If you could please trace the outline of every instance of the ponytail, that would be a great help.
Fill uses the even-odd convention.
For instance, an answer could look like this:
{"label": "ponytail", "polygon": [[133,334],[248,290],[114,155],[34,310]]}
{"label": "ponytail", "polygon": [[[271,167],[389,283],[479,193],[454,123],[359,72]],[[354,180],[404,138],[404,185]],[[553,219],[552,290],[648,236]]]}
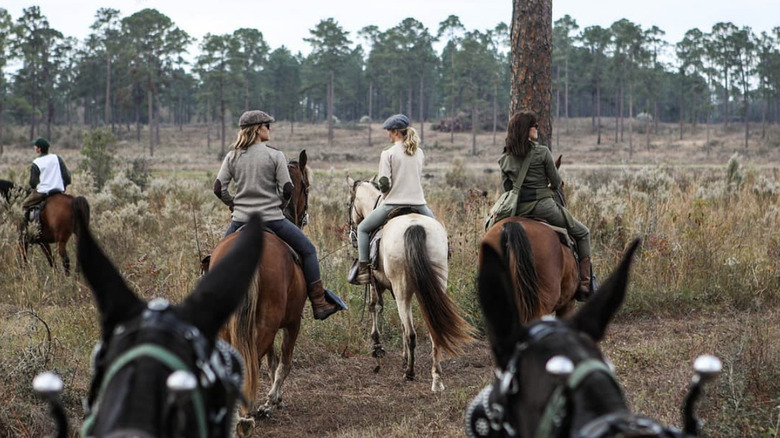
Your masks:
{"label": "ponytail", "polygon": [[414,156],[419,146],[420,139],[416,131],[413,127],[409,127],[398,131],[403,136],[403,144],[407,155]]}

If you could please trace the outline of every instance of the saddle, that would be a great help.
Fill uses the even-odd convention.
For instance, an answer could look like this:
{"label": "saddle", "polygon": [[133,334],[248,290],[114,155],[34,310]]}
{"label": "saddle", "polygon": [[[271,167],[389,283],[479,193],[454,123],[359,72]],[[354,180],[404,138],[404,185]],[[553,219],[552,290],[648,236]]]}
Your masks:
{"label": "saddle", "polygon": [[369,263],[372,269],[377,269],[379,261],[379,246],[383,232],[383,227],[392,219],[417,212],[411,207],[404,207],[400,207],[393,210],[388,214],[387,218],[383,224],[375,230],[374,230],[370,236],[370,240]]}
{"label": "saddle", "polygon": [[[302,260],[300,256],[285,240],[280,237],[280,239],[287,247],[292,257],[295,264],[301,266]],[[211,258],[211,253],[201,259],[201,276],[206,274],[209,271]],[[278,235],[268,228],[264,228],[264,232],[274,235],[278,237]],[[246,225],[243,225],[235,231],[238,232],[242,231]]]}

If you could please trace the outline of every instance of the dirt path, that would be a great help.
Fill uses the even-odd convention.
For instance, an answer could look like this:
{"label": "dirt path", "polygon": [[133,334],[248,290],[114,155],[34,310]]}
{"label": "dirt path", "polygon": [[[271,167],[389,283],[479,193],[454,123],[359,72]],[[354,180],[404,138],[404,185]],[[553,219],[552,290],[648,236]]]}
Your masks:
{"label": "dirt path", "polygon": [[[416,380],[411,382],[403,380],[401,362],[401,351],[388,351],[379,373],[374,373],[375,360],[367,356],[349,357],[332,357],[306,368],[294,367],[284,387],[285,408],[276,412],[272,418],[259,420],[251,436],[256,437],[306,437],[310,436],[349,437],[464,437],[463,418],[468,403],[491,378],[491,361],[489,349],[484,342],[478,342],[462,357],[442,361],[445,392],[438,394],[431,393],[430,348],[429,340],[418,336]],[[269,384],[267,379],[262,382],[261,392],[268,391]]]}

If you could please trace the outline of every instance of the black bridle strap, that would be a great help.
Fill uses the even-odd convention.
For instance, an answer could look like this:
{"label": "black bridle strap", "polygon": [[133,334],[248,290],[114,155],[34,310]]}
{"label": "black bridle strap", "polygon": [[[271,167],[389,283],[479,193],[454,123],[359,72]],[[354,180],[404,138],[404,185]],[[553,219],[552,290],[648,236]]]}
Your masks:
{"label": "black bridle strap", "polygon": [[566,407],[568,400],[567,396],[573,393],[587,377],[596,372],[603,372],[613,380],[616,380],[613,371],[603,362],[596,359],[589,359],[579,363],[575,369],[568,377],[565,385],[561,385],[556,388],[547,404],[543,415],[536,432],[535,437],[540,438],[557,437],[557,431],[563,423],[567,415]]}
{"label": "black bridle strap", "polygon": [[[134,347],[126,351],[115,360],[111,364],[102,382],[94,407],[90,413],[89,417],[85,419],[81,429],[81,435],[85,437],[89,436],[97,416],[104,392],[113,378],[119,371],[132,362],[140,358],[145,357],[152,358],[163,364],[173,371],[182,370],[191,371],[189,367],[177,356],[166,349],[158,345],[146,343]],[[192,400],[195,410],[199,433],[199,438],[207,438],[208,433],[206,419],[205,403],[200,388],[193,395]]]}

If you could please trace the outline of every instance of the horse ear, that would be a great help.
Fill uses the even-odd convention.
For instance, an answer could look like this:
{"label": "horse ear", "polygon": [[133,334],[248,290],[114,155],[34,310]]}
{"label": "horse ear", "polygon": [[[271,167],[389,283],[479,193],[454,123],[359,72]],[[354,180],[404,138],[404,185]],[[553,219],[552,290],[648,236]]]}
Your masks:
{"label": "horse ear", "polygon": [[481,247],[481,266],[478,281],[480,303],[483,311],[487,332],[497,365],[503,369],[512,357],[516,343],[522,336],[524,331],[515,300],[515,296],[504,260],[490,245],[483,243]]}
{"label": "horse ear", "polygon": [[307,156],[306,151],[305,149],[300,152],[299,157],[299,165],[302,171],[302,173],[307,164]]}
{"label": "horse ear", "polygon": [[372,183],[377,181],[377,179],[378,175],[374,174],[376,175],[373,175],[369,181],[372,182]]}
{"label": "horse ear", "polygon": [[623,302],[627,288],[628,278],[633,256],[640,244],[641,240],[637,238],[632,242],[619,265],[595,293],[592,297],[571,320],[573,328],[588,335],[597,342],[603,338],[608,324]]}
{"label": "horse ear", "polygon": [[562,161],[562,153],[554,162],[556,169],[559,169]]}
{"label": "horse ear", "polygon": [[346,183],[352,194],[354,191],[354,186],[355,182],[348,174],[346,177]]}
{"label": "horse ear", "polygon": [[145,306],[144,302],[138,298],[126,284],[121,275],[95,241],[89,229],[86,219],[81,211],[76,210],[75,217],[80,234],[78,235],[77,252],[78,264],[93,292],[99,311],[104,341],[113,330],[115,326],[136,316],[142,311]]}
{"label": "horse ear", "polygon": [[259,216],[253,216],[237,238],[235,243],[225,257],[212,266],[208,274],[203,278],[189,297],[178,307],[181,317],[199,328],[209,340],[215,338],[220,329],[244,298],[258,265],[263,249],[263,224]]}

